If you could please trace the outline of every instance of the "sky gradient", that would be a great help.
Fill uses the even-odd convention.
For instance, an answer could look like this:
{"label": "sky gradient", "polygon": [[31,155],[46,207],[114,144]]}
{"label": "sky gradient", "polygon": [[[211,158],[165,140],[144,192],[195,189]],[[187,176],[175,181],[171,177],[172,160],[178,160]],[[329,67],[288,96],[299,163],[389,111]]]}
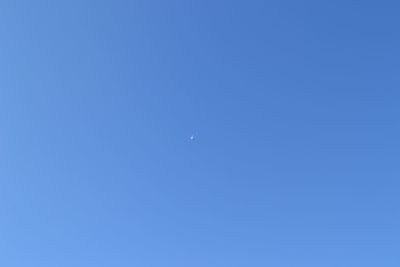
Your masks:
{"label": "sky gradient", "polygon": [[[400,51],[400,3],[396,1],[256,1],[177,1],[76,1],[5,1],[0,2],[0,267],[100,267],[105,266],[136,267],[322,267],[398,267],[400,263],[400,164],[400,104]],[[189,140],[194,132],[197,139]]]}

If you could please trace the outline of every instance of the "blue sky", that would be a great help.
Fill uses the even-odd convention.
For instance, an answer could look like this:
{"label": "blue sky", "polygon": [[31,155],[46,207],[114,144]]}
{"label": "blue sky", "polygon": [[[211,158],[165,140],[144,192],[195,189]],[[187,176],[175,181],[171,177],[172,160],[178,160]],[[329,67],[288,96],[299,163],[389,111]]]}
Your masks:
{"label": "blue sky", "polygon": [[[400,4],[395,1],[165,1],[1,1],[0,9],[0,265],[10,267],[87,267],[91,266],[190,267],[258,266],[293,267],[375,266],[396,267],[400,264],[399,162],[400,37],[398,33]],[[197,133],[196,141],[189,140],[192,133]]]}

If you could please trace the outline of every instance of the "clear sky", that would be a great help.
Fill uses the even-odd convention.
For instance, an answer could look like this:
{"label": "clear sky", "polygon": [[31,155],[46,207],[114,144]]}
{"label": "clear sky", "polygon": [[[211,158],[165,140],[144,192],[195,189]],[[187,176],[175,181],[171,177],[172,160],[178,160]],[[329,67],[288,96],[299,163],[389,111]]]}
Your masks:
{"label": "clear sky", "polygon": [[347,267],[400,267],[400,165],[400,104],[400,34],[399,1],[292,1],[221,1],[152,1],[89,1],[32,1],[4,0],[0,5],[0,265],[10,267],[160,267]]}

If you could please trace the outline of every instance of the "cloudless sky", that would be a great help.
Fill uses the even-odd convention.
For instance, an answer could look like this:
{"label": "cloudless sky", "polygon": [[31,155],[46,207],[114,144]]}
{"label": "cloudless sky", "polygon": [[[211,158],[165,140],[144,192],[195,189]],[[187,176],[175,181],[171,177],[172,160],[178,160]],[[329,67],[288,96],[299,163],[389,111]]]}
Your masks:
{"label": "cloudless sky", "polygon": [[[93,0],[45,1],[4,0],[0,4],[0,267],[100,267],[104,266],[133,267],[267,267],[338,267],[371,266],[398,267],[400,263],[400,198],[399,194],[400,124],[400,51],[400,4],[396,1],[291,1],[222,1]],[[196,140],[189,140],[192,133],[197,133]]]}

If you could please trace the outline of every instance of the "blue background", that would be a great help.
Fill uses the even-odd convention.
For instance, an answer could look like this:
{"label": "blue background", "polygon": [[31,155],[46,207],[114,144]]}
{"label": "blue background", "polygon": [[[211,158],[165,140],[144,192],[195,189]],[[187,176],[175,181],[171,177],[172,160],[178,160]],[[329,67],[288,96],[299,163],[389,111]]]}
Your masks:
{"label": "blue background", "polygon": [[[400,4],[396,1],[177,1],[39,1],[1,1],[0,9],[0,265],[9,267],[156,266],[186,267],[261,266],[288,267],[375,266],[396,267],[400,266],[399,125]],[[199,134],[194,142],[189,139],[192,133]]]}

